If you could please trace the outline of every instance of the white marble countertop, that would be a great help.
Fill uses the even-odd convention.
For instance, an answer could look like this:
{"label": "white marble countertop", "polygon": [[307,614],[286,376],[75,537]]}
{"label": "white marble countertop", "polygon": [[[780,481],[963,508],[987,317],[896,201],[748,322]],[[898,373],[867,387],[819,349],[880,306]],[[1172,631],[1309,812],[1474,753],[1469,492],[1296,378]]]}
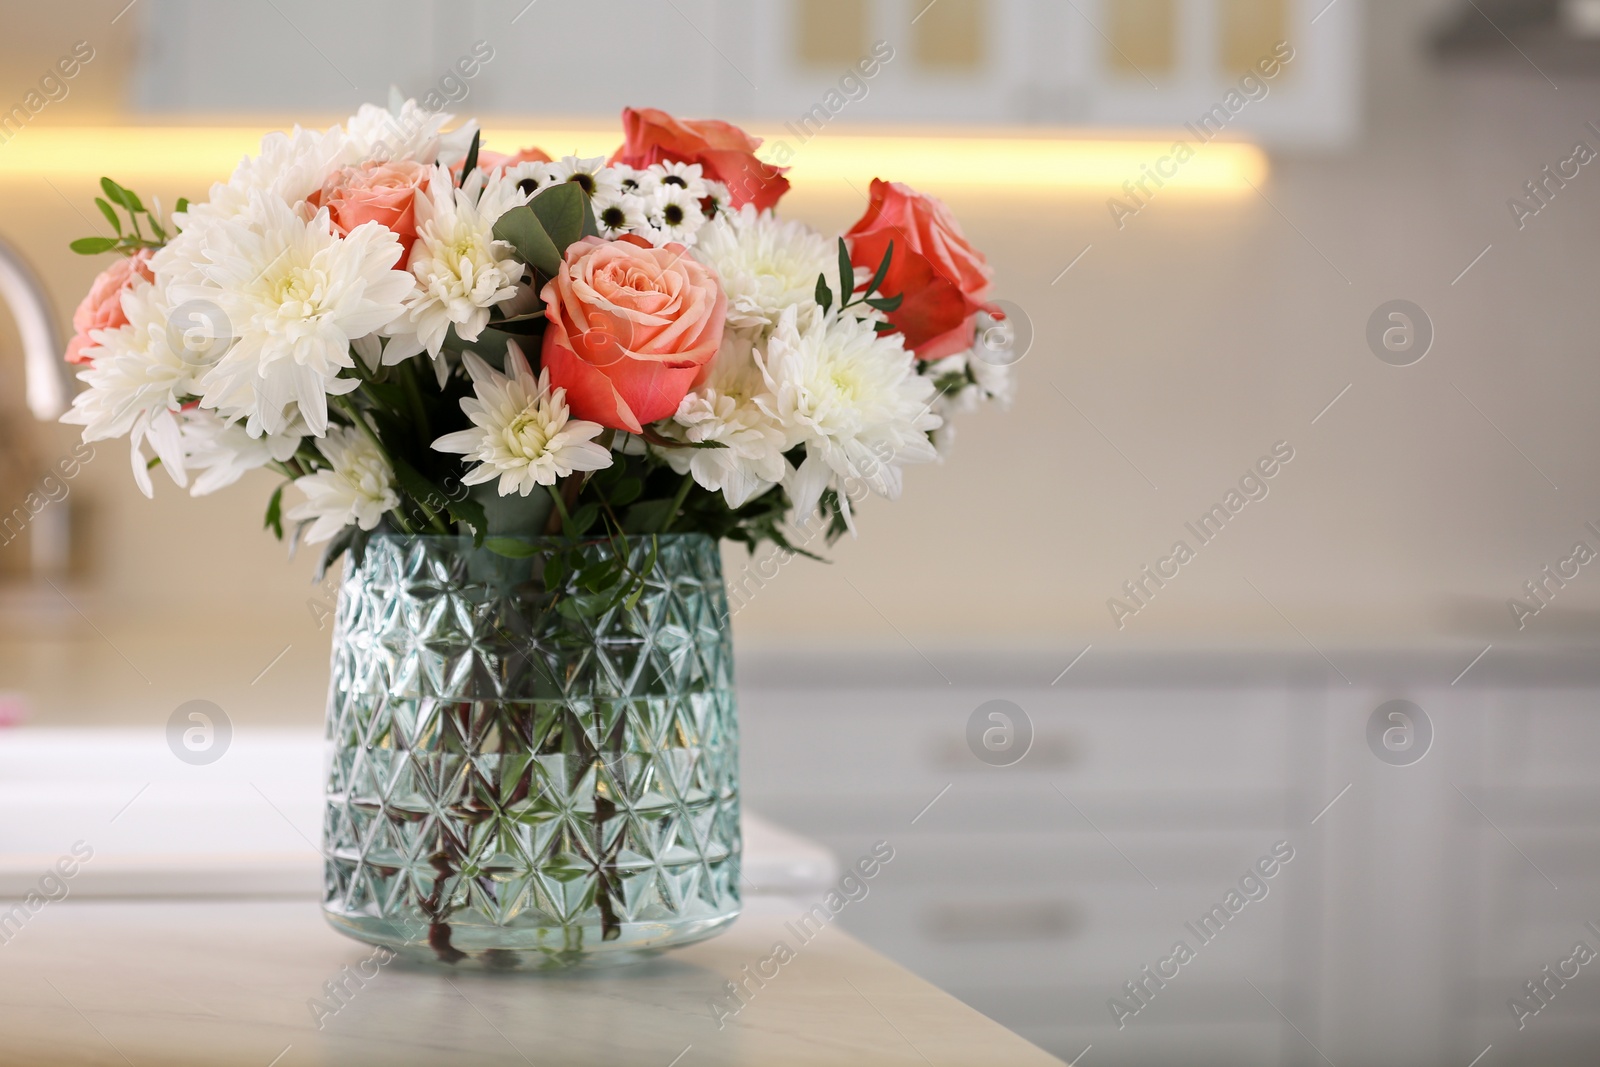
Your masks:
{"label": "white marble countertop", "polygon": [[[176,759],[162,733],[148,729],[22,729],[0,731],[0,900],[21,898],[74,842],[93,852],[70,885],[73,898],[202,897],[320,897],[323,886],[321,839],[325,745],[318,729],[238,731],[219,760],[199,766]],[[744,818],[744,892],[813,896],[838,879],[838,866],[829,851],[746,812]]]}
{"label": "white marble countertop", "polygon": [[[0,1067],[194,1065],[210,1067],[299,1067],[303,1065],[641,1065],[645,1067],[894,1065],[1040,1067],[1061,1062],[830,926],[803,943],[785,924],[799,916],[808,901],[758,896],[728,934],[642,964],[580,973],[491,974],[373,962],[372,949],[333,932],[310,901],[66,901],[46,906],[0,947]],[[728,995],[727,983],[745,979],[750,973],[744,1007]],[[773,959],[780,940],[793,954],[785,963]]]}

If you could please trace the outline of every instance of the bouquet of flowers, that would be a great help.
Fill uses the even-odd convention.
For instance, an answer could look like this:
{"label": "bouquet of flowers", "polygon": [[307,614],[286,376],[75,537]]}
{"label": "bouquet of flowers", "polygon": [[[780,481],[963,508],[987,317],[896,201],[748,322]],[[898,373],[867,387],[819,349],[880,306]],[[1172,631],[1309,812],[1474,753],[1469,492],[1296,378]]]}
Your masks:
{"label": "bouquet of flowers", "polygon": [[653,109],[624,111],[624,144],[609,158],[552,158],[532,147],[505,156],[482,146],[476,126],[398,99],[385,108],[367,104],[342,127],[274,133],[202,202],[179,199],[170,215],[107,177],[96,203],[110,230],[72,243],[77,253],[118,253],[77,310],[67,356],[86,385],[63,420],[82,425],[86,442],[128,436],[134,479],[149,496],[155,467],[196,495],[213,492],[262,467],[284,476],[266,511],[266,526],[292,542],[325,543],[324,566],[380,529],[419,534],[467,534],[502,556],[533,556],[535,538],[618,539],[674,531],[794,549],[796,528],[854,532],[856,505],[869,494],[895,499],[905,465],[936,459],[952,413],[1010,393],[1006,361],[975,358],[974,340],[1004,317],[988,299],[992,272],[942,204],[903,185],[874,180],[866,214],[836,242],[773,213],[790,182],[754,154],[759,141],[723,121],[683,121]]}

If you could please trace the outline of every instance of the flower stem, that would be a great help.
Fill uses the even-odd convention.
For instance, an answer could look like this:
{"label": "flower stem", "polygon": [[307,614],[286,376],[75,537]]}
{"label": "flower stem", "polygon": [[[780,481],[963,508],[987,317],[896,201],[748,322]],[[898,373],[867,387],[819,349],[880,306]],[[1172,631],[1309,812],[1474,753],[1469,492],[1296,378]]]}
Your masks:
{"label": "flower stem", "polygon": [[405,360],[400,365],[400,375],[407,400],[418,429],[418,436],[424,441],[430,441],[433,436],[412,360]]}
{"label": "flower stem", "polygon": [[666,514],[658,529],[658,533],[668,532],[694,483],[692,473],[687,473],[684,477],[673,500],[672,505]]}
{"label": "flower stem", "polygon": [[572,520],[560,490],[555,484],[546,487],[554,503],[556,510],[559,515],[562,529],[570,534],[572,533]]}

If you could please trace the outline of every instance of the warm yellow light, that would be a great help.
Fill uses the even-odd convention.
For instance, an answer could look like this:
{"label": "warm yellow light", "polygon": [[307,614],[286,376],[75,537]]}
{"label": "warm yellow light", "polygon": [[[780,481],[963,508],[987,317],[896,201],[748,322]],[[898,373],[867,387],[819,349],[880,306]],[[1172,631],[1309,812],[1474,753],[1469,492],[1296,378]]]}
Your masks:
{"label": "warm yellow light", "polygon": [[[1128,181],[1178,191],[1214,195],[1238,195],[1265,181],[1268,166],[1265,155],[1256,145],[1239,142],[1198,143],[1185,133],[1192,155],[1180,163],[1172,151],[1178,138],[1136,140],[1030,136],[867,135],[830,131],[804,142],[782,131],[768,137],[761,156],[788,163],[795,183],[847,183],[863,192],[873,176],[896,180],[927,189],[950,187],[1055,189],[1116,196]],[[126,181],[145,176],[181,177],[193,181],[200,196],[212,180],[224,179],[241,157],[257,151],[263,130],[258,127],[29,127],[0,147],[0,177],[97,177],[105,173]],[[551,154],[606,155],[619,143],[619,131],[601,129],[515,129],[490,126],[491,144],[503,152],[522,145],[539,145]]]}

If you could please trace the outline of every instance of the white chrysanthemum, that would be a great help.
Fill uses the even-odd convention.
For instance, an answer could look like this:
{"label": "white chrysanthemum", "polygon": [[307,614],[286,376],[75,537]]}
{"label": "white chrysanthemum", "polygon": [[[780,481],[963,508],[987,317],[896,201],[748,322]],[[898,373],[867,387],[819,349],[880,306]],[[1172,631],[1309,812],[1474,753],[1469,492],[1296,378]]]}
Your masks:
{"label": "white chrysanthemum", "polygon": [[788,447],[805,444],[806,460],[784,480],[798,517],[812,515],[824,490],[834,488],[846,523],[852,523],[849,505],[850,482],[858,482],[877,494],[895,500],[901,491],[901,466],[938,458],[927,434],[943,421],[931,410],[934,388],[931,382],[917,373],[913,356],[904,350],[900,336],[878,336],[869,322],[846,315],[826,316],[815,306],[802,318],[795,307],[783,313],[763,355],[758,357],[770,395],[757,401],[788,433]]}
{"label": "white chrysanthemum", "polygon": [[535,378],[519,347],[513,342],[507,345],[506,363],[511,375],[501,374],[474,353],[465,351],[462,360],[473,381],[475,396],[461,399],[460,405],[474,427],[445,435],[432,443],[436,451],[461,453],[479,464],[461,479],[465,485],[480,484],[498,479],[498,495],[528,495],[538,486],[549,486],[573,472],[599,470],[611,465],[610,451],[591,440],[605,430],[597,423],[570,419],[564,389],[550,390],[547,370]]}
{"label": "white chrysanthemum", "polygon": [[252,219],[258,201],[281,202],[308,218],[311,213],[304,201],[321,189],[329,173],[338,166],[347,149],[343,131],[336,127],[327,131],[304,130],[298,126],[288,133],[274,132],[263,137],[259,154],[242,159],[227,182],[213,183],[208,200],[189,204],[185,211],[172,215],[180,231],[151,257],[152,272],[172,285],[200,284],[213,232],[221,223]]}
{"label": "white chrysanthemum", "polygon": [[619,171],[605,165],[605,157],[581,158],[573,156],[568,156],[548,165],[552,183],[571,182],[579,185],[591,197],[604,194],[615,195],[622,193],[621,183],[623,176]]}
{"label": "white chrysanthemum", "polygon": [[284,515],[289,521],[313,523],[305,536],[306,543],[328,541],[347,525],[354,524],[367,531],[375,528],[387,512],[398,506],[399,498],[394,489],[394,476],[386,459],[375,445],[357,429],[333,425],[316,445],[332,467],[295,480],[294,484],[307,498]]}
{"label": "white chrysanthemum", "polygon": [[672,420],[660,424],[663,435],[691,443],[720,442],[721,448],[666,448],[661,450],[675,471],[692,474],[697,484],[712,492],[722,492],[730,509],[741,507],[782,480],[788,468],[783,456],[787,442],[784,430],[758,400],[769,395],[763,375],[753,356],[752,331],[727,330],[718,353],[711,362],[706,380],[685,396]]}
{"label": "white chrysanthemum", "polygon": [[639,232],[650,226],[647,211],[649,204],[648,199],[638,195],[624,193],[615,195],[596,196],[591,204],[600,236],[614,238],[626,233]]}
{"label": "white chrysanthemum", "polygon": [[191,494],[198,497],[212,493],[235,483],[247,473],[275,462],[285,462],[294,456],[306,434],[304,426],[298,423],[284,434],[252,437],[241,422],[229,422],[207,409],[193,408],[181,413],[181,426],[184,457],[189,471],[197,472]]}
{"label": "white chrysanthemum", "polygon": [[327,397],[353,391],[359,380],[338,378],[341,369],[351,368],[350,343],[395,321],[405,310],[403,301],[412,288],[411,275],[393,268],[402,250],[396,235],[376,222],[363,224],[341,239],[335,235],[325,209],[306,222],[282,203],[257,194],[252,213],[261,221],[254,225],[244,219],[219,222],[207,245],[201,272],[206,284],[173,288],[173,301],[207,300],[221,310],[237,340],[202,380],[202,403],[228,419],[245,418],[250,434],[281,434],[298,417],[318,437],[328,428]]}
{"label": "white chrysanthemum", "polygon": [[419,234],[408,265],[417,287],[406,300],[407,315],[385,330],[393,338],[384,351],[384,363],[393,364],[424,350],[437,359],[451,326],[463,340],[474,341],[489,322],[491,308],[515,296],[526,267],[514,258],[512,246],[493,237],[494,222],[507,210],[528,199],[512,181],[499,176],[486,185],[484,172],[474,171],[461,189],[455,188],[447,170],[436,167],[427,194],[414,200]]}
{"label": "white chrysanthemum", "polygon": [[678,188],[692,196],[697,202],[709,193],[708,184],[703,175],[703,168],[698,164],[688,164],[676,161],[653,164],[648,171],[661,186]]}
{"label": "white chrysanthemum", "polygon": [[424,108],[413,99],[393,102],[389,109],[372,104],[363,104],[345,125],[345,161],[352,164],[373,160],[391,162],[410,161],[431,164],[442,162],[452,165],[465,157],[477,128],[474,120],[447,134],[441,132],[453,119],[453,115]]}
{"label": "white chrysanthemum", "polygon": [[837,252],[821,234],[798,222],[778,220],[770,211],[762,213],[749,203],[740,210],[709,222],[697,235],[694,257],[716,270],[728,298],[728,323],[743,327],[775,325],[785,308],[814,306],[817,278],[837,271]]}
{"label": "white chrysanthemum", "polygon": [[177,485],[188,485],[178,415],[185,399],[200,392],[196,377],[206,369],[183,345],[179,334],[169,325],[169,309],[160,287],[140,279],[121,295],[121,305],[129,323],[119,328],[90,331],[95,344],[84,351],[93,364],[77,376],[89,387],[75,397],[71,408],[60,421],[84,426],[83,441],[93,442],[127,435],[130,439],[132,472],[144,496],[153,496],[146,442]]}
{"label": "white chrysanthemum", "polygon": [[662,184],[648,202],[646,209],[652,231],[648,236],[658,246],[674,242],[693,246],[697,233],[707,221],[698,199],[681,186]]}

